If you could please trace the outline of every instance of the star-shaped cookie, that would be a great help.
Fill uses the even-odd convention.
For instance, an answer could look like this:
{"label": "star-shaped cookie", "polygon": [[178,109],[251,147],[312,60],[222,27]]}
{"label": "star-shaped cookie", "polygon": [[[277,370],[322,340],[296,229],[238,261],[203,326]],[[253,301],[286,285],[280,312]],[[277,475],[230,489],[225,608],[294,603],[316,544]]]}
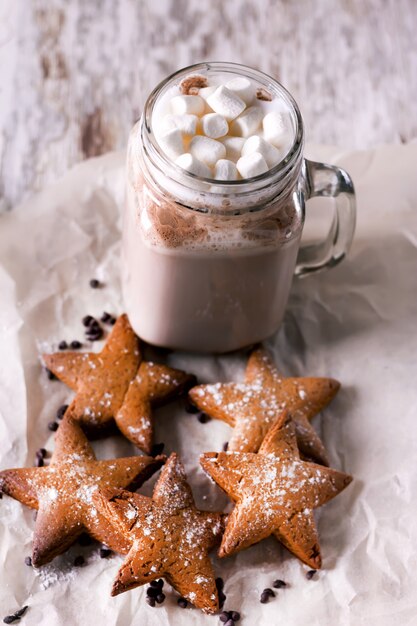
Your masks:
{"label": "star-shaped cookie", "polygon": [[221,383],[195,386],[188,394],[195,405],[210,416],[224,421],[233,427],[233,433],[228,443],[228,451],[256,452],[269,429],[277,417],[283,410],[288,409],[295,423],[298,445],[302,455],[324,465],[330,464],[323,443],[310,423],[311,418],[327,406],[339,389],[341,383],[329,378],[310,378],[282,377],[266,351],[261,348],[252,352],[247,365],[244,383]]}
{"label": "star-shaped cookie", "polygon": [[132,547],[119,571],[112,588],[112,595],[116,595],[159,578],[163,577],[184,597],[197,607],[210,614],[218,609],[218,597],[212,565],[207,553],[219,542],[223,526],[223,517],[221,513],[201,511],[196,508],[190,488],[186,480],[184,469],[176,454],[172,453],[160,475],[151,498],[121,490],[104,490],[93,497],[100,510],[127,541],[133,542]]}
{"label": "star-shaped cookie", "polygon": [[[308,553],[310,541],[314,547],[314,533],[308,537],[311,510],[324,504],[341,492],[352,480],[349,475],[323,466],[303,461],[298,458],[296,451],[296,441],[294,425],[289,419],[288,415],[285,411],[278,419],[275,432],[267,442],[261,454],[236,452],[204,453],[200,460],[202,467],[229,496],[236,504],[228,519],[219,552],[220,557],[228,556],[252,545],[273,534],[274,534],[298,556]],[[265,452],[276,447],[280,429],[284,429],[280,456]]]}
{"label": "star-shaped cookie", "polygon": [[174,396],[180,394],[195,382],[195,377],[184,372],[142,360],[139,343],[126,315],[120,315],[102,351],[98,353],[62,352],[43,355],[43,360],[47,368],[77,393],[66,412],[80,423],[88,435],[105,434],[116,424],[123,434],[146,453],[151,453],[153,431],[151,417],[151,408],[168,401]]}
{"label": "star-shaped cookie", "polygon": [[126,553],[131,548],[129,538],[119,535],[91,501],[95,490],[113,487],[138,487],[162,465],[164,457],[155,457],[138,456],[106,460],[96,460],[93,449],[77,422],[66,416],[60,426],[55,437],[55,448],[49,465],[42,467],[11,469],[0,472],[0,490],[30,507],[38,510],[33,539],[33,551],[32,562],[34,566],[41,566],[67,550],[74,541],[84,532],[116,551]]}

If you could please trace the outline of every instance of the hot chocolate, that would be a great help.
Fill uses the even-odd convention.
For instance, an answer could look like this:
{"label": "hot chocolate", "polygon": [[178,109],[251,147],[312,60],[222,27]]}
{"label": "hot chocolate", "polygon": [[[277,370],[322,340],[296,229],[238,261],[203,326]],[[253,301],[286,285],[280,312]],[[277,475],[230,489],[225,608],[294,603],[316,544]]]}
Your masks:
{"label": "hot chocolate", "polygon": [[138,335],[151,344],[192,351],[227,352],[261,341],[275,332],[282,321],[295,268],[304,217],[304,194],[309,182],[303,177],[303,135],[301,118],[296,104],[282,86],[260,72],[232,64],[209,63],[183,70],[160,84],[149,97],[143,116],[130,133],[127,162],[127,193],[123,231],[122,276],[124,299],[131,323]]}

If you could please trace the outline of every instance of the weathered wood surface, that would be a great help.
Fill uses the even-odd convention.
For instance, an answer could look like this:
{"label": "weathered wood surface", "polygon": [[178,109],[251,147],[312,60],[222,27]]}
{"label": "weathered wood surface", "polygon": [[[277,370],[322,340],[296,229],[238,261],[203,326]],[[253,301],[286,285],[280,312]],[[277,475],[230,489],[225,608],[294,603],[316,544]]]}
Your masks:
{"label": "weathered wood surface", "polygon": [[417,49],[416,44],[417,4],[415,0],[147,0],[1,0],[0,5],[0,209],[8,208],[30,193],[54,180],[77,161],[124,146],[132,123],[139,115],[148,91],[165,75],[190,63],[206,60],[226,60],[246,63],[278,77],[299,102],[307,126],[307,139],[312,142],[337,144],[345,147],[364,148],[387,142],[407,141],[417,135]]}

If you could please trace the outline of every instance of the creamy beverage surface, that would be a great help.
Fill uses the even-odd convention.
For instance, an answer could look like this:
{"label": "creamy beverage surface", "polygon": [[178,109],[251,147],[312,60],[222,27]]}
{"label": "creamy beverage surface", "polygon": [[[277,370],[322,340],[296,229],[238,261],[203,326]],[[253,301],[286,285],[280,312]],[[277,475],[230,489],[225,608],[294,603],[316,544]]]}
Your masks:
{"label": "creamy beverage surface", "polygon": [[[271,184],[256,184],[284,160],[293,145],[296,129],[292,112],[286,102],[264,86],[239,74],[207,71],[206,77],[201,73],[182,76],[167,83],[156,97],[146,125],[144,119],[133,128],[129,142],[127,168],[128,175],[122,251],[123,293],[130,320],[138,335],[148,342],[156,345],[193,351],[226,352],[257,342],[271,335],[279,326],[282,320],[294,271],[302,227],[303,211],[293,184],[271,198]],[[148,133],[153,143],[150,149],[143,149],[144,133]],[[155,149],[163,164],[146,156]],[[226,85],[237,87],[235,97]]]}

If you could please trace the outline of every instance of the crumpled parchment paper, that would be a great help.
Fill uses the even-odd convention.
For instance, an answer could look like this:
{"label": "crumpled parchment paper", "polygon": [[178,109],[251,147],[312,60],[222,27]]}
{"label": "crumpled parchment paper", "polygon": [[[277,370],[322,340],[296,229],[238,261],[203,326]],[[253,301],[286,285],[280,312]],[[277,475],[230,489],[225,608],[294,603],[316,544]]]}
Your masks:
{"label": "crumpled parchment paper", "polygon": [[[280,367],[290,375],[327,375],[339,379],[344,386],[329,408],[314,422],[328,449],[334,466],[354,474],[354,484],[319,512],[318,521],[324,564],[315,580],[306,580],[306,568],[271,539],[223,561],[215,559],[216,573],[225,579],[226,608],[240,610],[243,625],[386,626],[417,625],[417,482],[416,477],[417,433],[417,143],[348,154],[332,148],[311,148],[307,156],[343,165],[353,175],[358,197],[358,223],[353,247],[348,259],[332,271],[295,281],[282,330],[267,343]],[[39,363],[39,351],[56,349],[58,340],[82,338],[82,315],[123,312],[119,283],[120,209],[124,191],[124,155],[119,153],[85,162],[72,170],[61,181],[0,218],[0,468],[33,465],[35,451],[41,446],[51,450],[54,442],[46,426],[71,393],[62,382],[48,381]],[[22,621],[25,625],[67,626],[92,624],[149,626],[218,624],[218,617],[205,616],[197,610],[177,608],[175,592],[168,592],[166,603],[155,609],[146,605],[144,588],[111,598],[108,592],[122,558],[99,559],[97,546],[75,547],[38,572],[23,563],[31,548],[34,513],[6,496],[0,502],[0,618],[27,603],[30,607]],[[198,505],[210,509],[227,506],[227,498],[204,475],[197,464],[200,451],[219,450],[230,434],[227,425],[214,421],[202,425],[177,402],[156,412],[156,441],[165,441],[167,452],[177,450],[184,461]],[[237,380],[244,374],[244,355],[215,357],[172,354],[155,357],[195,373],[201,382]],[[117,436],[94,444],[99,456],[134,454],[131,444]],[[259,604],[260,592],[279,577],[290,585],[268,604]],[[104,280],[105,288],[93,291],[87,283],[92,276]],[[76,569],[71,565],[76,555],[84,554],[88,565]],[[149,494],[152,481],[142,490]]]}

